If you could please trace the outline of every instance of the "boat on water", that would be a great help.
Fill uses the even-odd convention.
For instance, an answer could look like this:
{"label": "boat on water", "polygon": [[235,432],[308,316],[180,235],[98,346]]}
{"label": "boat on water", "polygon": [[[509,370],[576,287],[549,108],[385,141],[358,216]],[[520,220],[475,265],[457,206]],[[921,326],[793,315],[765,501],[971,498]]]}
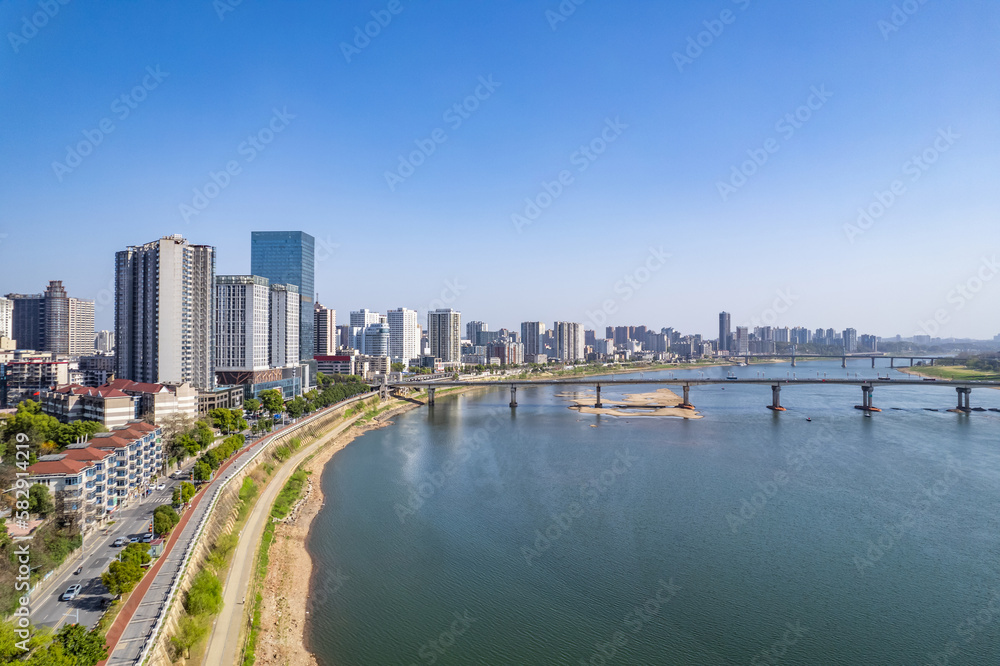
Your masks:
{"label": "boat on water", "polygon": [[738,380],[738,377],[731,372],[730,371],[725,378],[727,380]]}

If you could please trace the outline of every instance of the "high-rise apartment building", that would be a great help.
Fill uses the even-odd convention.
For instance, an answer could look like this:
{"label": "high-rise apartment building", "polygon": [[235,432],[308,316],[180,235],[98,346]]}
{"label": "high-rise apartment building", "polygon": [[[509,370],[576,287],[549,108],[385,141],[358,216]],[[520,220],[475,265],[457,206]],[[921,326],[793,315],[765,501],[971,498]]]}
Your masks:
{"label": "high-rise apartment building", "polygon": [[297,286],[292,284],[270,284],[269,359],[271,368],[291,367],[297,365],[301,357],[299,343],[302,339],[299,327],[301,320],[299,308],[301,304]]}
{"label": "high-rise apartment building", "polygon": [[380,323],[383,315],[378,312],[362,308],[357,311],[352,311],[349,316],[349,326],[356,327],[364,328],[373,323]]}
{"label": "high-rise apartment building", "polygon": [[363,338],[363,346],[362,353],[367,356],[380,357],[388,357],[390,354],[390,341],[391,339],[390,326],[384,323],[374,323],[369,325],[364,329]]}
{"label": "high-rise apartment building", "polygon": [[479,333],[489,330],[487,323],[480,321],[471,321],[466,324],[466,338],[474,345],[481,344],[478,342],[479,338]]}
{"label": "high-rise apartment building", "polygon": [[431,355],[446,363],[461,363],[461,313],[448,308],[429,311],[427,315],[428,323],[428,337]]}
{"label": "high-rise apartment building", "polygon": [[49,282],[44,294],[7,294],[6,302],[10,303],[10,335],[21,348],[67,355],[81,355],[92,354],[94,350],[94,301],[69,297],[61,281],[55,280]]}
{"label": "high-rise apartment building", "polygon": [[584,326],[578,323],[566,322],[554,322],[555,352],[556,359],[566,362],[574,362],[585,359],[585,353]]}
{"label": "high-rise apartment building", "polygon": [[545,354],[544,338],[546,329],[544,322],[521,322],[521,339],[524,346],[524,357],[530,361],[539,354]]}
{"label": "high-rise apartment building", "polygon": [[339,344],[337,337],[336,310],[326,308],[317,302],[314,308],[315,344],[314,349],[314,356],[323,356],[334,355]]}
{"label": "high-rise apartment building", "polygon": [[735,334],[733,342],[733,349],[729,350],[741,355],[744,355],[748,353],[750,348],[749,331],[748,327],[742,326],[737,326],[735,330]]}
{"label": "high-rise apartment building", "polygon": [[418,321],[418,313],[414,310],[402,308],[388,311],[386,316],[389,329],[389,355],[392,361],[407,364],[412,360],[419,357],[419,347],[420,335]]}
{"label": "high-rise apartment building", "polygon": [[212,388],[214,384],[214,335],[215,247],[203,245],[193,245],[178,234],[116,252],[115,340],[116,344],[116,377],[143,383],[189,383],[197,388]]}
{"label": "high-rise apartment building", "polygon": [[224,275],[216,277],[215,310],[215,363],[217,372],[261,371],[269,368],[269,283],[266,278],[250,275]]}
{"label": "high-rise apartment building", "polygon": [[13,339],[13,316],[14,302],[7,298],[0,298],[0,337],[4,338]]}
{"label": "high-rise apartment building", "polygon": [[95,314],[94,301],[74,298],[68,298],[69,310],[69,344],[68,353],[73,356],[80,356],[93,354],[95,350]]}
{"label": "high-rise apartment building", "polygon": [[253,231],[251,237],[251,273],[268,279],[272,285],[279,284],[294,285],[301,300],[298,310],[299,322],[298,327],[299,341],[296,346],[300,359],[312,361],[315,354],[314,286],[315,272],[315,241],[312,235],[299,231]]}
{"label": "high-rise apartment building", "polygon": [[719,315],[719,326],[718,349],[720,351],[728,351],[730,348],[731,324],[731,315],[727,312],[721,312]]}
{"label": "high-rise apartment building", "polygon": [[17,342],[19,348],[27,350],[45,351],[45,299],[43,294],[16,294],[12,293],[5,296],[12,304],[12,336]]}
{"label": "high-rise apartment building", "polygon": [[114,331],[102,330],[96,333],[94,344],[96,351],[106,354],[110,354],[114,352],[115,348]]}
{"label": "high-rise apartment building", "polygon": [[842,341],[845,352],[849,353],[857,351],[858,343],[856,329],[851,328],[847,328],[843,330]]}

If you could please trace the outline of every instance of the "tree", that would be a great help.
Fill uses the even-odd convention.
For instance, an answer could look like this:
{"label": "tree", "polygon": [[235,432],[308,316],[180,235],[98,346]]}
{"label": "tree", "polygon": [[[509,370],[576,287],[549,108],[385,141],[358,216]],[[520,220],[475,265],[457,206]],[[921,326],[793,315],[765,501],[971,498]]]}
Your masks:
{"label": "tree", "polygon": [[159,535],[164,535],[168,533],[179,523],[180,517],[169,504],[164,504],[156,508],[153,513],[153,531]]}
{"label": "tree", "polygon": [[200,460],[193,466],[193,479],[196,481],[207,481],[211,478],[212,470],[209,464],[201,460]]}
{"label": "tree", "polygon": [[219,612],[222,607],[222,586],[218,578],[206,569],[202,569],[195,577],[190,588],[187,592],[184,604],[186,612],[191,615],[200,615],[205,613],[214,614]]}
{"label": "tree", "polygon": [[37,514],[44,517],[52,513],[55,507],[54,502],[47,486],[43,484],[35,483],[29,489],[29,512]]}
{"label": "tree", "polygon": [[247,423],[243,416],[242,410],[234,409],[230,411],[233,421],[232,431],[241,432],[247,428]]}
{"label": "tree", "polygon": [[[243,408],[246,413],[250,414],[254,414],[258,412],[261,408],[261,403],[258,399],[254,398],[250,398],[244,402]],[[323,373],[318,373],[319,375]]]}
{"label": "tree", "polygon": [[307,406],[305,399],[301,396],[296,396],[293,400],[288,403],[287,407],[288,414],[293,418],[299,418],[305,413]]}
{"label": "tree", "polygon": [[122,550],[119,556],[121,562],[126,563],[133,563],[139,566],[149,563],[151,559],[149,552],[149,545],[142,543],[130,543]]}
{"label": "tree", "polygon": [[192,497],[196,494],[196,489],[194,485],[188,481],[184,481],[181,485],[181,498],[183,503],[189,502]]}
{"label": "tree", "polygon": [[274,389],[268,389],[259,394],[260,400],[265,410],[273,415],[282,411],[284,405],[281,391]]}
{"label": "tree", "polygon": [[209,416],[212,420],[215,427],[227,433],[228,434],[232,430],[234,423],[233,414],[229,409],[221,408],[210,410]]}
{"label": "tree", "polygon": [[391,372],[403,372],[405,369],[405,364],[401,362],[395,362],[391,364]]}
{"label": "tree", "polygon": [[115,560],[109,566],[108,571],[102,574],[102,581],[110,593],[114,595],[119,594],[126,594],[132,590],[141,579],[144,572],[140,565],[131,560],[122,562]]}
{"label": "tree", "polygon": [[201,450],[208,448],[215,440],[215,434],[211,427],[204,421],[198,421],[195,425],[195,436],[200,444],[201,446]]}
{"label": "tree", "polygon": [[181,495],[181,488],[174,486],[172,494],[172,506],[179,506],[182,504]]}
{"label": "tree", "polygon": [[79,624],[70,624],[63,627],[55,636],[53,642],[61,645],[64,653],[74,659],[70,662],[76,666],[94,666],[108,657],[105,637],[96,629],[89,631]]}

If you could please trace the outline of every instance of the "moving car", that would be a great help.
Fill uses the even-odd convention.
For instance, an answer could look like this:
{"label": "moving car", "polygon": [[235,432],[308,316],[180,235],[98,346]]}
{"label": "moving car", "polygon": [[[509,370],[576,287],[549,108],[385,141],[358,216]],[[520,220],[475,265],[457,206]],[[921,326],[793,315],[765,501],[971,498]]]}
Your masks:
{"label": "moving car", "polygon": [[165,490],[166,486],[166,484],[164,483],[160,483],[156,486],[156,490],[161,491],[161,490]]}
{"label": "moving car", "polygon": [[129,541],[123,537],[119,537],[114,541],[112,545],[115,547],[120,547],[126,545]]}
{"label": "moving car", "polygon": [[61,595],[60,600],[65,601],[71,600],[76,597],[79,593],[81,589],[81,584],[75,584],[71,586]]}
{"label": "moving car", "polygon": [[78,575],[82,572],[83,568],[83,566],[81,565],[74,571],[74,575]]}

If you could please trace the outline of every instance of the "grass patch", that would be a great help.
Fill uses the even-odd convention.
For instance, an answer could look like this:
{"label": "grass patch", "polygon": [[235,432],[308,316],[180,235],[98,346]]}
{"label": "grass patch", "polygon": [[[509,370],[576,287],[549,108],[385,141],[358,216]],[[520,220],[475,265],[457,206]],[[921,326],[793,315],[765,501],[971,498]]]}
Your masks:
{"label": "grass patch", "polygon": [[301,497],[302,491],[307,481],[308,475],[305,471],[300,469],[293,473],[275,500],[271,513],[272,518],[278,519],[282,519],[287,516],[295,502]]}
{"label": "grass patch", "polygon": [[914,374],[944,379],[967,381],[1000,381],[1000,373],[987,371],[960,366],[923,365],[910,368],[899,368],[904,372],[910,371]]}

